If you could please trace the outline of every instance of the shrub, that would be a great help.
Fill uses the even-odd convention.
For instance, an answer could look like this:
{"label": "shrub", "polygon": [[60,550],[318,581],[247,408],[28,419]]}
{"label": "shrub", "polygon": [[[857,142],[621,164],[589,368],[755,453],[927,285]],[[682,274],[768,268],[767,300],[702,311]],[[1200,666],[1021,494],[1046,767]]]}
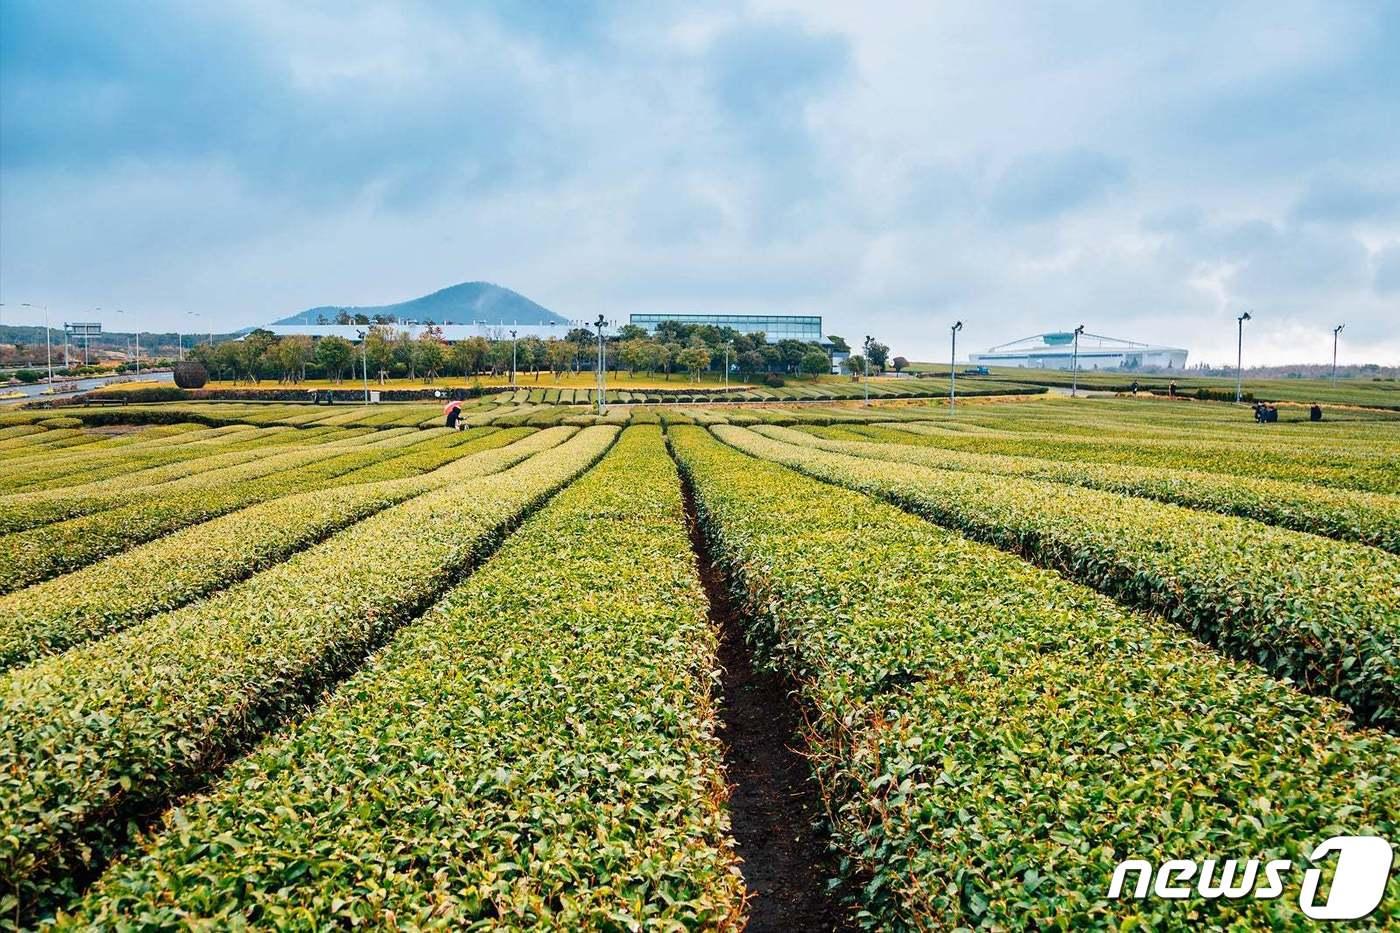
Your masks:
{"label": "shrub", "polygon": [[[476,924],[550,928],[722,928],[736,923],[744,897],[722,805],[726,793],[709,685],[716,643],[685,530],[677,478],[656,429],[630,429],[603,462],[523,525],[488,563],[391,643],[297,729],[236,764],[210,794],[182,809],[140,859],[115,865],[84,900],[75,920],[87,926],[239,924],[255,917],[265,925],[313,915],[320,924],[465,928]],[[292,840],[330,870],[298,871],[284,853]]]}
{"label": "shrub", "polygon": [[[1107,900],[1107,887],[1118,860],[1193,857],[1286,858],[1302,868],[1313,845],[1338,832],[1394,838],[1400,830],[1400,740],[1376,731],[1355,729],[1336,703],[1306,695],[1251,668],[1222,658],[1163,620],[1125,610],[1079,585],[853,492],[825,485],[724,447],[699,428],[679,426],[669,432],[681,466],[693,486],[700,523],[764,654],[794,678],[807,710],[805,737],[863,925],[873,929],[1303,928],[1296,898],[1228,900]],[[1400,921],[1400,903],[1392,896],[1370,920],[1380,927]]]}
{"label": "shrub", "polygon": [[201,388],[208,382],[209,374],[202,363],[195,361],[183,361],[175,364],[173,368],[173,375],[176,386],[182,389],[196,389]]}
{"label": "shrub", "polygon": [[1400,502],[1391,496],[1344,489],[1330,489],[1293,482],[1223,475],[1199,471],[1163,469],[1125,465],[1070,462],[1019,456],[980,454],[928,446],[825,439],[801,431],[765,426],[755,430],[775,440],[868,458],[908,463],[935,468],[1020,476],[1077,485],[1258,520],[1297,530],[1376,546],[1400,554]]}
{"label": "shrub", "polygon": [[763,380],[763,384],[772,388],[777,388],[785,386],[785,380],[782,375],[775,373],[768,373]]}
{"label": "shrub", "polygon": [[15,378],[21,382],[27,384],[33,384],[39,382],[43,376],[41,372],[30,369],[21,369],[14,373]]}
{"label": "shrub", "polygon": [[6,914],[35,918],[74,893],[80,878],[111,857],[126,837],[128,819],[151,812],[201,780],[230,755],[295,713],[359,664],[365,656],[494,548],[505,532],[603,453],[617,432],[598,426],[547,452],[475,484],[469,498],[453,487],[434,491],[386,510],[211,599],[151,619],[124,632],[8,672],[0,682],[0,826],[0,867],[19,903]]}
{"label": "shrub", "polygon": [[1375,549],[1293,532],[1230,516],[1210,514],[1136,498],[1046,482],[879,462],[781,443],[735,426],[714,426],[716,436],[746,452],[791,466],[820,479],[868,492],[967,535],[1017,553],[1133,605],[1165,615],[1231,655],[1252,661],[1312,692],[1329,695],[1351,706],[1361,722],[1400,727],[1400,592],[1392,582],[1400,578],[1400,558]]}
{"label": "shrub", "polygon": [[[331,488],[296,494],[252,506],[157,539],[70,574],[0,597],[0,671],[122,629],[134,622],[180,606],[277,563],[333,533],[383,509],[433,489],[498,472],[568,437],[567,431],[494,451],[530,432],[479,430],[468,444],[453,444],[445,450],[452,463],[432,472],[418,471],[416,461],[442,453],[442,449],[406,454],[336,478]],[[371,483],[354,479],[370,469],[390,478]],[[457,434],[438,439],[453,442],[463,435]]]}

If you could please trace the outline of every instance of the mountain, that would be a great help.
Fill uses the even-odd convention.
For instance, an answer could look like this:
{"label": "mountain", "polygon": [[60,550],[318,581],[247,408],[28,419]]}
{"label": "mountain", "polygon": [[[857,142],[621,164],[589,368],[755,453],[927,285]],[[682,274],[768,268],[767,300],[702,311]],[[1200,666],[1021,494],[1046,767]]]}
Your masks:
{"label": "mountain", "polygon": [[421,297],[394,304],[379,306],[320,306],[277,320],[275,324],[315,324],[321,316],[332,323],[342,311],[355,314],[392,316],[401,322],[408,321],[465,324],[481,321],[498,325],[514,323],[568,323],[567,319],[547,309],[514,291],[486,282],[468,282],[451,286]]}

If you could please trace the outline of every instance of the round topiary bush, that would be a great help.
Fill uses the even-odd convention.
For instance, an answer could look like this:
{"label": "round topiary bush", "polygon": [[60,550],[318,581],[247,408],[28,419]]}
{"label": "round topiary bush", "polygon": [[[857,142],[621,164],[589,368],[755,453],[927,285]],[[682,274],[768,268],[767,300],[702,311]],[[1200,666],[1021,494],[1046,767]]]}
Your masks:
{"label": "round topiary bush", "polygon": [[196,361],[183,361],[175,364],[173,368],[175,385],[183,389],[195,389],[202,388],[208,381],[208,373],[203,364]]}
{"label": "round topiary bush", "polygon": [[44,419],[38,422],[40,426],[51,429],[70,428],[79,428],[83,426],[83,420],[72,417],[61,416]]}
{"label": "round topiary bush", "polygon": [[769,373],[763,380],[766,386],[774,388],[783,387],[785,384],[785,380],[781,375],[774,373]]}

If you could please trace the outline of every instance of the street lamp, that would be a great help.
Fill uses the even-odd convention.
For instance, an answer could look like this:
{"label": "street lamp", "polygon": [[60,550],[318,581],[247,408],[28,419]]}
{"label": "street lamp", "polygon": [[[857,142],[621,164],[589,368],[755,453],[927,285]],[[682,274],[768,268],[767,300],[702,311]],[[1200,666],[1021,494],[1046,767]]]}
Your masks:
{"label": "street lamp", "polygon": [[[139,380],[140,372],[140,357],[139,334],[139,327],[135,332],[135,375]],[[116,313],[124,316],[126,312],[122,309],[116,309]]]}
{"label": "street lamp", "polygon": [[597,330],[598,348],[597,381],[597,410],[600,415],[606,413],[606,407],[604,329],[607,323],[604,316],[600,313],[595,324]]}
{"label": "street lamp", "polygon": [[516,384],[516,339],[517,331],[513,329],[510,332],[512,339],[512,354],[511,377],[511,384],[513,388]]}
{"label": "street lamp", "polygon": [[863,381],[864,385],[864,407],[870,407],[869,392],[869,366],[870,348],[872,339],[868,334],[864,338],[863,349],[864,377]]}
{"label": "street lamp", "polygon": [[1077,360],[1078,344],[1080,335],[1084,333],[1085,327],[1081,323],[1074,331],[1074,345],[1072,359],[1072,384],[1071,397],[1077,397]]}
{"label": "street lamp", "polygon": [[1235,400],[1238,405],[1242,400],[1242,340],[1243,322],[1253,319],[1251,313],[1247,311],[1237,317],[1238,329],[1237,358],[1237,379],[1236,396]]}
{"label": "street lamp", "polygon": [[1334,388],[1336,384],[1337,358],[1338,339],[1340,333],[1344,328],[1345,324],[1339,324],[1333,329],[1334,339],[1334,344],[1332,368],[1331,381]]}
{"label": "street lamp", "polygon": [[369,394],[367,372],[367,331],[361,331],[357,330],[357,334],[362,344],[362,364],[364,395],[364,403],[367,407],[369,403]]}
{"label": "street lamp", "polygon": [[956,335],[963,327],[963,322],[957,321],[951,328],[950,374],[950,412],[955,408],[956,400],[955,371],[956,351]]}
{"label": "street lamp", "polygon": [[[53,368],[51,347],[48,306],[44,305],[46,348],[46,358],[48,373],[48,380],[50,384],[53,382]],[[23,307],[33,308],[34,306],[29,303],[22,303]]]}
{"label": "street lamp", "polygon": [[724,389],[727,397],[729,389],[729,370],[730,372],[729,356],[732,346],[731,342],[726,342],[723,347],[725,353],[724,376]]}

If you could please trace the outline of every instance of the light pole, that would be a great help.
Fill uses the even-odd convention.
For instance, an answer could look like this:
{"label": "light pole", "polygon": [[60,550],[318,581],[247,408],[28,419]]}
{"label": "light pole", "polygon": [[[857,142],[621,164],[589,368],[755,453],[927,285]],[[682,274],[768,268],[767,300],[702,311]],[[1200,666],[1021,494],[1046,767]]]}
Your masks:
{"label": "light pole", "polygon": [[600,415],[606,413],[606,407],[604,329],[607,323],[604,317],[600,312],[596,323],[598,342],[597,397],[597,410]]}
{"label": "light pole", "polygon": [[864,407],[870,407],[869,392],[869,361],[871,341],[873,339],[867,334],[864,339],[863,348],[864,377],[863,381],[864,387]]}
{"label": "light pole", "polygon": [[957,321],[951,328],[950,373],[950,411],[955,409],[956,399],[955,372],[956,350],[956,335],[963,327],[963,322]]}
{"label": "light pole", "polygon": [[1251,313],[1247,311],[1238,316],[1237,320],[1238,328],[1237,357],[1237,379],[1236,396],[1235,400],[1238,405],[1242,400],[1242,340],[1243,322],[1253,319]]}
{"label": "light pole", "polygon": [[512,339],[512,353],[511,376],[511,384],[513,388],[516,384],[516,339],[517,331],[513,329],[510,332]]}
{"label": "light pole", "polygon": [[1079,338],[1086,328],[1081,324],[1074,329],[1074,345],[1072,359],[1072,384],[1071,397],[1077,397],[1077,355]]}
{"label": "light pole", "polygon": [[729,356],[731,348],[731,344],[727,341],[724,345],[725,358],[724,369],[724,390],[727,396],[729,389]]}
{"label": "light pole", "polygon": [[1332,366],[1331,381],[1333,387],[1335,388],[1337,375],[1336,376],[1337,366],[1337,354],[1339,334],[1344,328],[1345,324],[1339,324],[1333,329],[1334,339],[1334,345]]}
{"label": "light pole", "polygon": [[[139,380],[140,372],[140,356],[139,333],[139,328],[134,331],[135,345],[135,375]],[[124,316],[126,312],[122,309],[116,309],[116,313]]]}
{"label": "light pole", "polygon": [[[48,374],[48,380],[50,384],[53,382],[53,368],[51,347],[48,306],[44,305],[46,348],[46,359]],[[31,308],[35,306],[29,303],[23,303],[22,306]]]}
{"label": "light pole", "polygon": [[368,407],[369,401],[369,394],[367,372],[367,331],[357,331],[357,335],[360,339],[362,344],[362,365],[364,396],[364,404]]}

